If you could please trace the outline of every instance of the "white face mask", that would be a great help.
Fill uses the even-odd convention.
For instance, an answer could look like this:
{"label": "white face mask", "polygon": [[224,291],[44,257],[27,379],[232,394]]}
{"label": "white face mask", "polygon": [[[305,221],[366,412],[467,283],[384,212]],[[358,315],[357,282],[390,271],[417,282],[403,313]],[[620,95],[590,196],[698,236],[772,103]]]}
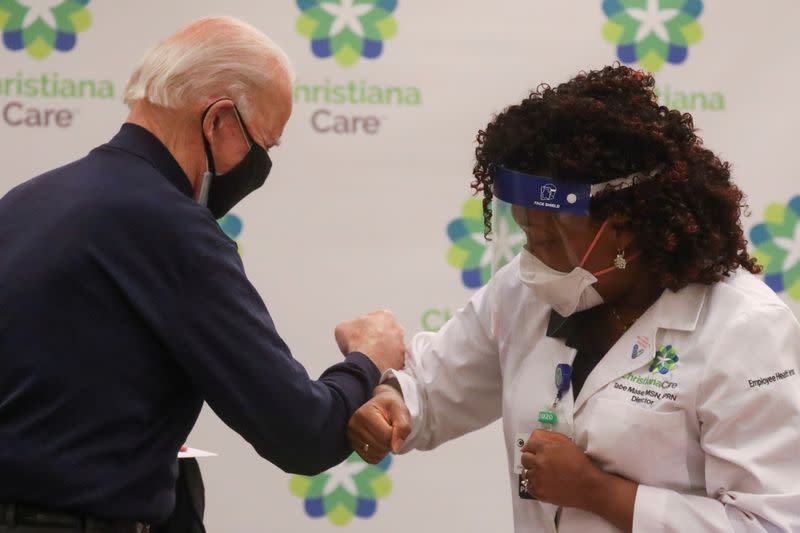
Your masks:
{"label": "white face mask", "polygon": [[[606,220],[600,227],[578,266],[568,273],[558,271],[551,268],[524,248],[521,253],[519,265],[519,276],[522,283],[531,288],[537,298],[544,303],[548,305],[560,315],[564,317],[604,304],[603,298],[593,286],[598,277],[615,270],[614,266],[592,273],[582,268],[610,222]],[[630,261],[638,257],[638,253],[627,260]]]}
{"label": "white face mask", "polygon": [[566,317],[573,314],[602,304],[603,300],[601,296],[592,285],[597,282],[597,278],[591,273],[579,266],[567,273],[552,269],[523,247],[519,264],[519,276],[521,281],[533,291],[537,299],[548,305],[560,315]]}

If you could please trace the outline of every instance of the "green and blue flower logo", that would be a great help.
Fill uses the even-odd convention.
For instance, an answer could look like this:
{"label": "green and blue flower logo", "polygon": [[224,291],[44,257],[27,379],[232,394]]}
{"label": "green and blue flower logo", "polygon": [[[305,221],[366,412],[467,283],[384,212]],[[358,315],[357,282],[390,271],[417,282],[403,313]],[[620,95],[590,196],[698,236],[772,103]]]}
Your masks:
{"label": "green and blue flower logo", "polygon": [[800,301],[800,196],[795,196],[786,204],[772,204],[767,207],[764,217],[764,222],[756,225],[750,230],[750,239],[754,248],[753,255],[764,270],[764,282],[778,293],[786,292],[794,300]]}
{"label": "green and blue flower logo", "polygon": [[387,474],[392,462],[392,455],[387,455],[378,465],[371,465],[363,461],[355,452],[346,461],[326,472],[313,477],[303,476],[293,476],[290,480],[290,491],[296,496],[304,499],[305,513],[312,518],[321,518],[326,516],[331,523],[338,526],[344,526],[350,523],[354,517],[369,518],[377,512],[377,500],[385,497],[391,492],[392,482]]}
{"label": "green and blue flower logo", "polygon": [[243,225],[241,218],[234,214],[228,213],[217,221],[221,228],[229,238],[236,242],[239,253],[242,254],[242,248],[238,241],[238,238],[242,231]]}
{"label": "green and blue flower logo", "polygon": [[679,356],[673,346],[669,345],[659,347],[654,358],[649,366],[649,371],[652,373],[656,373],[666,375],[676,367],[679,360]]}
{"label": "green and blue flower logo", "polygon": [[637,63],[646,70],[653,72],[658,71],[665,63],[680,64],[687,60],[689,47],[699,42],[703,37],[703,29],[697,20],[704,9],[702,0],[604,0],[602,7],[608,19],[603,28],[603,36],[607,42],[617,45],[617,57],[624,63]]}
{"label": "green and blue flower logo", "polygon": [[375,59],[382,54],[385,41],[397,34],[397,22],[392,14],[397,6],[397,0],[297,0],[297,6],[302,12],[296,23],[298,34],[311,39],[311,49],[314,55],[320,58],[333,57],[338,64],[345,67],[353,66],[360,58]]}
{"label": "green and blue flower logo", "polygon": [[[460,270],[463,284],[470,289],[480,288],[488,282],[492,274],[492,247],[485,241],[482,199],[471,198],[463,204],[461,217],[450,222],[447,227],[447,233],[452,244],[447,253],[447,263]],[[506,203],[492,215],[493,245],[503,247],[497,251],[500,259],[498,269],[511,261],[521,250],[525,242],[525,235],[513,219],[510,208]]]}
{"label": "green and blue flower logo", "polygon": [[90,0],[29,0],[25,1],[9,0],[0,0],[0,26],[4,46],[8,49],[14,51],[26,50],[29,55],[36,59],[45,59],[55,50],[62,52],[70,51],[76,46],[78,33],[85,31],[91,26],[92,18],[86,6]]}

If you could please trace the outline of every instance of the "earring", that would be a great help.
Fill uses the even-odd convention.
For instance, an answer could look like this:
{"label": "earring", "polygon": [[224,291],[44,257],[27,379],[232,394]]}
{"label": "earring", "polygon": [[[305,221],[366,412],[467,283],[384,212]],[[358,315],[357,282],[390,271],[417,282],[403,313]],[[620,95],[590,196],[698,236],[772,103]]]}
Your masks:
{"label": "earring", "polygon": [[623,249],[619,249],[616,256],[614,260],[614,266],[619,270],[625,270],[627,266],[627,261],[625,258],[625,253]]}

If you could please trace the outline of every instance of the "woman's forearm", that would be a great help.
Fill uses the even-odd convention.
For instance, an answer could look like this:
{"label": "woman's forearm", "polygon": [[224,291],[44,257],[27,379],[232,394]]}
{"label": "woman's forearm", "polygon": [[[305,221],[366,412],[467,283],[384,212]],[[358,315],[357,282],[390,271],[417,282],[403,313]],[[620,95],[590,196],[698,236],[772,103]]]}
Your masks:
{"label": "woman's forearm", "polygon": [[638,484],[629,480],[600,470],[596,480],[593,484],[594,489],[587,496],[587,502],[583,509],[602,517],[623,531],[632,532],[635,500]]}

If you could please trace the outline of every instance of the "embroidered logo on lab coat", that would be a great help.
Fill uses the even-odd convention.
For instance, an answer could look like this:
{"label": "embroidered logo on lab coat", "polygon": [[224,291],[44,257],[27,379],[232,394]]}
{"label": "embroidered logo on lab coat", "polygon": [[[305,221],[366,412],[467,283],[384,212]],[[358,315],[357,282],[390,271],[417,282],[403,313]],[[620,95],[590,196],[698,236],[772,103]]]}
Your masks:
{"label": "embroidered logo on lab coat", "polygon": [[673,346],[669,345],[659,347],[654,358],[649,366],[649,371],[652,373],[656,373],[664,375],[675,369],[679,360],[679,356]]}
{"label": "embroidered logo on lab coat", "polygon": [[637,336],[637,342],[633,346],[631,356],[632,359],[635,359],[644,354],[645,350],[649,347],[649,340],[647,337]]}

